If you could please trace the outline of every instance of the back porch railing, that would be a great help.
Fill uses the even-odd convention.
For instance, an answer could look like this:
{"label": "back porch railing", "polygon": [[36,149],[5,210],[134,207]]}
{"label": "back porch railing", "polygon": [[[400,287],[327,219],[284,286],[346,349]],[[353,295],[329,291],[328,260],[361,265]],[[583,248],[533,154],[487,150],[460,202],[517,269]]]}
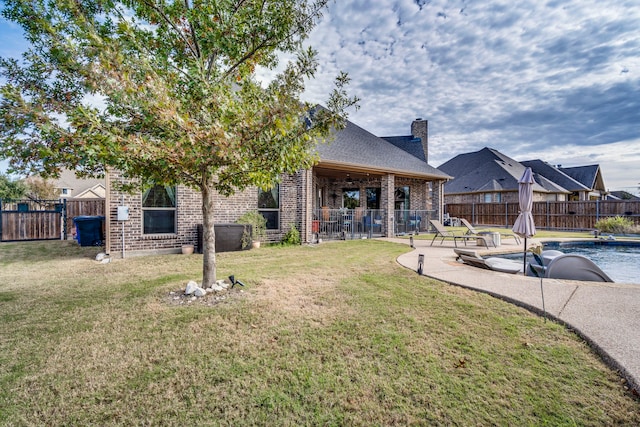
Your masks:
{"label": "back porch railing", "polygon": [[[315,210],[312,227],[312,232],[315,240],[320,239],[330,240],[371,238],[387,236],[391,234],[387,228],[387,217],[385,211],[378,209],[365,209],[361,208],[351,209],[333,209],[323,208]],[[399,235],[411,233],[427,232],[429,228],[429,220],[434,211],[422,210],[394,210],[393,235]]]}

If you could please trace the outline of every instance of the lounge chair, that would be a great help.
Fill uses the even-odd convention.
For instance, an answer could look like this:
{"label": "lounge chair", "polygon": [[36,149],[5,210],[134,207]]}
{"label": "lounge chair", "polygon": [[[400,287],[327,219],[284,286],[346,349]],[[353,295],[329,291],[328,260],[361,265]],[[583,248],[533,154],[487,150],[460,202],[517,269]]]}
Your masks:
{"label": "lounge chair", "polygon": [[[483,232],[485,230],[476,230],[473,225],[469,223],[466,219],[462,218],[458,219],[461,223],[463,225],[467,228],[467,230],[466,234],[476,236]],[[519,243],[520,245],[520,240],[519,236],[513,233],[503,232],[504,231],[499,231],[501,238],[508,237],[513,237],[518,245]]]}
{"label": "lounge chair", "polygon": [[457,255],[457,260],[461,260],[465,263],[473,266],[494,271],[503,272],[513,274],[519,273],[523,271],[523,266],[521,262],[497,257],[482,258],[477,252],[468,250],[454,249],[454,251]]}
{"label": "lounge chair", "polygon": [[458,235],[453,231],[448,230],[437,220],[430,220],[430,222],[436,231],[431,243],[431,247],[436,239],[436,238],[441,237],[441,245],[445,238],[451,238],[454,240],[454,244],[457,248],[457,240],[461,240],[465,242],[465,247],[467,243],[467,240],[471,240],[482,241],[487,249],[490,247],[488,245],[490,241],[495,247],[493,240],[487,237],[478,235],[479,236],[469,235]]}
{"label": "lounge chair", "polygon": [[545,270],[545,277],[552,278],[587,281],[608,282],[614,281],[592,261],[588,258],[577,254],[563,254],[552,259]]}

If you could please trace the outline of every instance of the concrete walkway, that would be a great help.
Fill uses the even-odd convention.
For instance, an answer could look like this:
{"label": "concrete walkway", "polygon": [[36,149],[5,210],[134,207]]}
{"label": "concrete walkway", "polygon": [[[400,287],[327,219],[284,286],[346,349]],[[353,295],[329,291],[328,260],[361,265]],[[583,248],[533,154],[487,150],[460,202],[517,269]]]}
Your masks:
{"label": "concrete walkway", "polygon": [[[640,394],[640,285],[543,279],[545,306],[548,318],[564,323],[573,329],[599,353],[610,366],[619,371],[628,382],[628,386]],[[487,293],[542,315],[542,303],[540,279],[516,274],[501,273],[470,266],[456,261],[454,242],[445,240],[441,246],[437,240],[431,248],[431,241],[414,239],[414,249],[396,259],[400,264],[417,272],[419,253],[425,256],[423,275],[448,283]],[[503,239],[501,247],[488,249],[469,244],[466,249],[477,250],[480,255],[496,252],[521,249],[523,245],[517,245],[513,239]],[[386,240],[409,245],[409,239],[384,239]],[[459,247],[465,248],[459,241]]]}

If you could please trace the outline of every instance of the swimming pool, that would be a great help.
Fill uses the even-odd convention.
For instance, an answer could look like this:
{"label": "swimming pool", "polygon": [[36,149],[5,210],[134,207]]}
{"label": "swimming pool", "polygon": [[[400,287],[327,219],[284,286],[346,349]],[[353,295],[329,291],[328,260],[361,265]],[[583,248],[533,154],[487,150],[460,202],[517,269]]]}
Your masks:
{"label": "swimming pool", "polygon": [[[636,242],[609,240],[592,241],[554,242],[543,242],[544,250],[558,250],[565,253],[572,253],[582,255],[590,259],[596,264],[617,283],[627,283],[640,284],[640,242]],[[508,256],[509,259],[522,259],[522,253]]]}

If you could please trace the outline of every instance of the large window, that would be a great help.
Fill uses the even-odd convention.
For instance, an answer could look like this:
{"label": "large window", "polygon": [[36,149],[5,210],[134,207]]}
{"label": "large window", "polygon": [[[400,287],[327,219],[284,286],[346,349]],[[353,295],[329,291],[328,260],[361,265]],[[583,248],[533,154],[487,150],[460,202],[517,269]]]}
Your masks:
{"label": "large window", "polygon": [[176,233],[176,210],[175,187],[157,185],[148,189],[143,193],[142,200],[143,222],[143,234],[155,234]]}
{"label": "large window", "polygon": [[380,204],[381,188],[366,188],[367,203],[366,208],[369,209],[380,209]]}
{"label": "large window", "polygon": [[343,207],[347,209],[354,209],[360,206],[360,193],[359,189],[343,189]]}
{"label": "large window", "polygon": [[279,184],[277,184],[269,190],[265,191],[259,189],[258,196],[258,207],[259,213],[263,215],[267,221],[266,228],[269,229],[279,229]]}

